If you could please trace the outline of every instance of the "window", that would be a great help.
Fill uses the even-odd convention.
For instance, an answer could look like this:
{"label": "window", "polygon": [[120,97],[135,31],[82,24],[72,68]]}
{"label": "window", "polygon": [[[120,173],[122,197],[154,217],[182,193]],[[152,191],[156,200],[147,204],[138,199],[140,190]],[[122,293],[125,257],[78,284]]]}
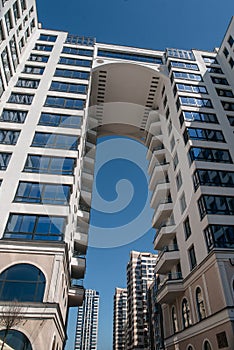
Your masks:
{"label": "window", "polygon": [[50,174],[67,175],[72,175],[74,170],[75,164],[75,159],[71,158],[54,157],[50,156],[46,156],[28,155],[28,157],[25,164],[24,170],[25,172],[36,173],[46,173]]}
{"label": "window", "polygon": [[170,144],[171,152],[172,152],[175,146],[175,141],[174,134],[171,139]]}
{"label": "window", "polygon": [[177,61],[170,61],[170,65],[171,67],[180,68],[192,70],[198,70],[198,68],[197,64],[183,62]]}
{"label": "window", "polygon": [[234,197],[224,196],[204,195],[203,194],[198,201],[198,205],[201,218],[202,219],[203,219],[205,215],[210,215],[208,214],[215,215],[213,214],[220,215],[234,215]]}
{"label": "window", "polygon": [[214,84],[227,85],[229,85],[227,80],[225,78],[221,78],[212,76],[211,79]]}
{"label": "window", "polygon": [[16,24],[19,18],[20,18],[20,14],[18,0],[13,4],[13,12],[15,20],[15,22]]}
{"label": "window", "polygon": [[26,0],[20,0],[22,12],[24,12],[24,9],[25,11],[27,7],[26,4]]}
{"label": "window", "polygon": [[178,157],[177,151],[173,159],[173,164],[174,170],[175,170],[179,162]]}
{"label": "window", "polygon": [[41,51],[51,52],[53,48],[53,47],[52,45],[40,44],[36,43],[34,49],[34,50]]}
{"label": "window", "polygon": [[72,58],[60,57],[58,64],[59,62],[59,64],[70,65],[78,66],[91,67],[92,65],[92,61],[90,60],[74,59]]}
{"label": "window", "polygon": [[11,10],[9,9],[5,16],[5,20],[8,36],[10,31],[13,27],[13,23],[11,14]]}
{"label": "window", "polygon": [[175,306],[173,306],[171,311],[172,323],[173,327],[173,331],[174,333],[178,332],[178,322],[176,312]]}
{"label": "window", "polygon": [[21,332],[17,330],[12,329],[8,330],[8,332],[6,338],[5,337],[5,329],[2,329],[0,332],[0,338],[1,340],[5,339],[5,343],[6,345],[9,349],[22,350],[22,349],[27,350],[32,350],[32,347],[30,342],[28,338]]}
{"label": "window", "polygon": [[208,67],[207,70],[209,73],[223,74],[223,72],[221,68],[219,67]]}
{"label": "window", "polygon": [[33,265],[29,264],[18,264],[10,267],[3,272],[0,276],[0,300],[5,301],[12,301],[16,300],[20,302],[43,302],[45,287],[46,282],[44,274],[38,268]]}
{"label": "window", "polygon": [[41,34],[38,40],[43,41],[55,42],[57,38],[58,37],[54,35],[42,34]]}
{"label": "window", "polygon": [[23,104],[30,105],[32,103],[34,95],[28,94],[12,93],[8,101],[10,103]]}
{"label": "window", "polygon": [[36,74],[40,75],[43,74],[44,70],[44,67],[34,66],[25,66],[23,72],[23,73],[32,74]]}
{"label": "window", "polygon": [[229,52],[226,47],[224,47],[223,52],[224,56],[227,58],[229,54]]}
{"label": "window", "polygon": [[181,189],[182,183],[182,177],[181,172],[180,170],[176,176],[176,181],[177,189],[179,192],[180,187]]}
{"label": "window", "polygon": [[137,54],[135,54],[127,52],[125,53],[116,51],[106,50],[99,49],[97,55],[102,57],[117,58],[115,59],[129,60],[141,62],[143,62],[155,64],[162,64],[162,60],[161,57],[149,56]]}
{"label": "window", "polygon": [[25,214],[10,214],[6,228],[4,234],[4,238],[8,239],[29,240],[63,241],[63,234],[65,226],[65,217],[55,216],[29,215]]}
{"label": "window", "polygon": [[0,155],[0,170],[6,170],[10,160],[11,156],[11,155],[12,154],[8,153],[1,152]]}
{"label": "window", "polygon": [[172,122],[173,121],[169,120],[168,129],[168,135],[170,135],[172,130]]}
{"label": "window", "polygon": [[173,72],[173,77],[176,79],[182,79],[189,80],[202,81],[202,79],[201,75],[197,74],[188,73],[182,72]]}
{"label": "window", "polygon": [[190,314],[190,310],[189,306],[188,301],[184,298],[182,302],[182,316],[183,326],[184,328],[188,328],[191,324]]}
{"label": "window", "polygon": [[167,48],[169,49],[166,49],[167,56],[170,57],[175,57],[183,59],[191,60],[195,60],[195,59],[194,55],[192,51],[176,49]]}
{"label": "window", "polygon": [[51,96],[47,96],[45,104],[46,107],[51,107],[69,109],[81,110],[84,108],[85,104],[85,100],[81,99],[75,99],[59,97]]}
{"label": "window", "polygon": [[88,80],[90,75],[90,73],[88,72],[86,72],[75,70],[61,69],[57,68],[55,72],[55,76],[60,77],[70,78],[75,79],[83,79]]}
{"label": "window", "polygon": [[226,333],[224,330],[223,332],[216,334],[216,335],[218,346],[219,349],[228,347],[229,346],[228,344],[227,335],[226,337]]}
{"label": "window", "polygon": [[196,300],[198,316],[199,321],[200,321],[206,317],[205,306],[204,307],[204,302],[201,290],[199,287],[196,290]]}
{"label": "window", "polygon": [[234,97],[232,90],[228,90],[220,89],[216,88],[216,91],[219,96],[230,97]]}
{"label": "window", "polygon": [[40,125],[45,125],[57,127],[72,128],[81,128],[82,118],[81,116],[72,115],[54,114],[50,113],[46,113],[42,112],[40,117],[39,124]]}
{"label": "window", "polygon": [[4,86],[1,74],[0,75],[0,97],[1,97],[4,91]]}
{"label": "window", "polygon": [[210,341],[205,341],[204,346],[204,350],[212,350],[211,346],[209,342]]}
{"label": "window", "polygon": [[234,43],[234,40],[232,36],[230,35],[228,39],[228,44],[229,42],[230,47],[232,47]]}
{"label": "window", "polygon": [[227,116],[228,119],[231,126],[234,126],[234,116]]}
{"label": "window", "polygon": [[228,150],[219,149],[215,149],[196,147],[191,147],[189,151],[189,154],[191,162],[195,160],[211,162],[232,163],[232,160],[230,154]]}
{"label": "window", "polygon": [[16,202],[37,203],[43,204],[64,205],[68,205],[70,197],[71,190],[71,186],[67,185],[60,185],[37,183],[24,182],[20,182],[17,191],[14,201]]}
{"label": "window", "polygon": [[38,88],[40,81],[40,80],[29,79],[19,78],[16,84],[16,87],[30,88],[34,89]]}
{"label": "window", "polygon": [[223,106],[224,110],[229,111],[234,111],[234,103],[223,101],[221,101],[221,102]]}
{"label": "window", "polygon": [[190,265],[191,270],[197,265],[195,251],[194,246],[191,246],[189,250],[188,250]]}
{"label": "window", "polygon": [[180,196],[180,201],[181,215],[185,210],[187,205],[186,204],[185,194],[183,193],[181,197]]}
{"label": "window", "polygon": [[198,98],[183,96],[185,97],[180,96],[179,99],[180,104],[183,105],[199,107],[213,108],[212,104],[210,99]]}
{"label": "window", "polygon": [[87,85],[82,84],[78,84],[68,83],[62,82],[52,81],[50,88],[51,91],[56,91],[72,93],[81,94],[86,94],[87,90]]}
{"label": "window", "polygon": [[19,131],[9,130],[0,129],[0,144],[5,144],[14,145],[16,144],[20,133]]}
{"label": "window", "polygon": [[189,111],[183,111],[181,115],[181,119],[187,121],[193,121],[209,123],[213,123],[218,124],[218,121],[216,115],[212,113],[204,113]]}
{"label": "window", "polygon": [[212,250],[214,248],[234,248],[234,226],[228,225],[209,225],[204,231],[208,251]]}
{"label": "window", "polygon": [[207,94],[207,90],[205,86],[196,85],[182,84],[177,84],[175,85],[178,91],[188,92],[195,93],[200,93]]}
{"label": "window", "polygon": [[4,34],[2,20],[0,20],[0,43],[5,39],[5,35]]}
{"label": "window", "polygon": [[196,191],[199,186],[213,186],[230,187],[234,187],[234,172],[218,170],[199,169],[194,173],[193,177],[194,187]]}
{"label": "window", "polygon": [[205,63],[216,64],[218,63],[215,57],[213,57],[203,56],[203,59]]}
{"label": "window", "polygon": [[10,79],[13,73],[11,69],[9,56],[7,48],[5,48],[2,52],[1,56],[2,60],[3,68],[5,76],[7,82],[9,82]]}
{"label": "window", "polygon": [[231,68],[231,70],[234,66],[234,61],[232,57],[231,56],[229,60],[229,64]]}
{"label": "window", "polygon": [[187,217],[183,223],[184,230],[186,241],[192,233],[190,224],[189,217]]}
{"label": "window", "polygon": [[48,62],[49,56],[42,55],[32,54],[31,54],[28,60],[31,61],[37,62],[41,62],[45,63]]}
{"label": "window", "polygon": [[78,136],[74,135],[56,134],[48,133],[36,132],[33,140],[32,145],[33,147],[37,147],[54,148],[72,150],[77,150],[78,144]]}
{"label": "window", "polygon": [[15,37],[13,36],[9,43],[10,45],[10,49],[12,58],[13,66],[14,64],[14,68],[15,70],[19,62],[16,46],[16,44]]}
{"label": "window", "polygon": [[25,120],[28,112],[26,111],[22,111],[14,110],[4,109],[0,117],[0,122],[9,122],[20,123],[24,123]]}
{"label": "window", "polygon": [[67,46],[63,47],[62,53],[70,54],[75,55],[87,56],[92,57],[93,55],[93,50],[84,49],[72,47],[68,47]]}
{"label": "window", "polygon": [[194,140],[210,141],[215,142],[225,142],[225,140],[222,132],[218,130],[208,129],[188,128],[187,127],[183,135],[185,143],[186,145],[189,139]]}

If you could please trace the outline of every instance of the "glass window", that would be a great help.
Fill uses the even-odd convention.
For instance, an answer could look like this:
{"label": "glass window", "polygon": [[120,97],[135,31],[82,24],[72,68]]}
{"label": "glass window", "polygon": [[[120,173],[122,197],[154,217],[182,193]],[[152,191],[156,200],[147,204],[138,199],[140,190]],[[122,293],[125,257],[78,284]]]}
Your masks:
{"label": "glass window", "polygon": [[212,250],[214,248],[234,248],[234,226],[228,225],[209,225],[204,231],[208,251]]}
{"label": "glass window", "polygon": [[188,238],[191,234],[192,233],[190,224],[189,217],[187,217],[183,223],[184,231],[186,240],[187,238],[188,240]]}
{"label": "glass window", "polygon": [[199,70],[197,64],[190,63],[178,61],[170,61],[170,65],[171,67],[180,68],[192,70]]}
{"label": "glass window", "polygon": [[215,57],[213,57],[203,56],[203,59],[205,63],[216,64],[218,63]]}
{"label": "glass window", "polygon": [[10,160],[11,156],[11,155],[12,154],[8,153],[1,152],[0,155],[0,170],[6,170]]}
{"label": "glass window", "polygon": [[224,110],[229,111],[234,111],[234,103],[223,101],[221,101],[221,102],[223,106]]}
{"label": "glass window", "polygon": [[228,39],[228,42],[231,48],[233,46],[234,40],[232,36],[230,35]]}
{"label": "glass window", "polygon": [[200,122],[213,123],[218,124],[218,121],[216,115],[212,113],[204,113],[189,111],[183,111],[182,114],[182,119],[184,119],[186,121],[196,121]]}
{"label": "glass window", "polygon": [[175,170],[179,162],[177,152],[176,153],[173,159],[173,164],[174,170]]}
{"label": "glass window", "polygon": [[202,220],[204,216],[209,214],[214,215],[212,214],[221,215],[233,215],[234,213],[234,197],[224,196],[202,195],[198,201],[198,205],[200,213],[201,218]]}
{"label": "glass window", "polygon": [[217,170],[199,169],[194,173],[193,177],[194,185],[196,191],[198,187],[203,185],[208,186],[213,186],[230,187],[234,187],[234,172]]}
{"label": "glass window", "polygon": [[39,74],[39,75],[43,74],[44,70],[44,67],[34,66],[25,66],[23,72],[23,73],[32,74]]}
{"label": "glass window", "polygon": [[35,54],[31,54],[28,60],[30,61],[41,62],[45,63],[48,62],[49,56]]}
{"label": "glass window", "polygon": [[191,147],[189,151],[189,154],[191,162],[195,160],[205,161],[210,162],[232,163],[232,160],[230,154],[228,150],[219,149],[215,149],[196,147]]}
{"label": "glass window", "polygon": [[181,197],[180,198],[180,204],[181,212],[182,214],[185,210],[187,205],[186,204],[185,194],[183,193]]}
{"label": "glass window", "polygon": [[185,144],[187,143],[188,139],[195,140],[211,141],[216,142],[225,142],[225,140],[222,132],[218,130],[208,129],[188,128],[187,127],[183,135],[184,137]]}
{"label": "glass window", "polygon": [[127,52],[126,53],[115,51],[105,50],[99,49],[98,52],[98,56],[105,57],[115,58],[124,60],[130,60],[142,62],[157,64],[162,64],[162,60],[161,57],[148,56],[144,55],[135,54]]}
{"label": "glass window", "polygon": [[175,307],[173,305],[171,313],[172,319],[173,331],[174,333],[178,332],[178,322],[177,318],[176,311]]}
{"label": "glass window", "polygon": [[46,173],[50,174],[67,175],[72,175],[74,170],[75,164],[75,159],[71,158],[54,157],[50,156],[46,156],[28,155],[28,157],[25,164],[24,170],[25,172],[38,173]]}
{"label": "glass window", "polygon": [[170,145],[171,151],[172,152],[175,146],[175,140],[174,135],[173,135],[170,141]]}
{"label": "glass window", "polygon": [[221,68],[219,67],[208,67],[207,70],[209,73],[223,74],[223,72]]}
{"label": "glass window", "polygon": [[81,110],[84,108],[85,104],[85,100],[81,99],[74,99],[61,97],[51,96],[47,96],[45,104],[46,107],[51,107],[69,109]]}
{"label": "glass window", "polygon": [[2,60],[3,68],[5,76],[7,82],[9,82],[9,81],[13,74],[10,63],[9,54],[7,48],[5,48],[2,52],[1,56]]}
{"label": "glass window", "polygon": [[200,107],[213,108],[212,104],[210,99],[198,98],[184,96],[180,96],[179,99],[181,105],[193,106]]}
{"label": "glass window", "polygon": [[4,91],[4,86],[1,74],[0,72],[0,97],[1,97]]}
{"label": "glass window", "polygon": [[5,15],[5,20],[8,36],[10,31],[13,27],[13,23],[11,13],[11,9],[9,9],[7,13]]}
{"label": "glass window", "polygon": [[189,92],[196,93],[200,93],[207,94],[207,90],[205,86],[196,85],[184,84],[176,84],[175,86],[178,91]]}
{"label": "glass window", "polygon": [[198,74],[187,73],[183,72],[173,72],[173,77],[176,79],[182,79],[189,80],[202,81],[202,76]]}
{"label": "glass window", "polygon": [[204,302],[201,290],[199,287],[196,290],[196,302],[197,306],[198,316],[199,321],[200,321],[206,317],[205,306],[204,307]]}
{"label": "glass window", "polygon": [[234,116],[227,116],[228,119],[231,126],[234,126]]}
{"label": "glass window", "polygon": [[87,90],[87,85],[82,84],[78,84],[68,83],[62,82],[52,81],[50,88],[51,91],[58,91],[71,93],[82,94],[86,94]]}
{"label": "glass window", "polygon": [[12,93],[8,101],[9,103],[24,104],[28,105],[32,104],[33,99],[34,95],[28,94]]}
{"label": "glass window", "polygon": [[181,189],[182,183],[182,177],[181,172],[180,170],[176,176],[176,181],[177,189],[179,192],[180,187]]}
{"label": "glass window", "polygon": [[226,47],[224,47],[223,52],[225,57],[227,58],[229,54],[229,52]]}
{"label": "glass window", "polygon": [[4,234],[4,238],[9,239],[35,240],[58,241],[63,241],[63,234],[65,226],[65,217],[55,216],[29,215],[25,214],[10,214],[6,228]]}
{"label": "glass window", "polygon": [[216,88],[216,91],[219,96],[230,97],[234,97],[232,90],[230,90],[220,89]]}
{"label": "glass window", "polygon": [[16,202],[37,203],[43,204],[64,205],[68,205],[70,197],[71,190],[71,186],[67,185],[62,185],[46,184],[40,183],[20,182],[17,191],[14,201]]}
{"label": "glass window", "polygon": [[229,85],[227,80],[225,78],[221,78],[212,76],[211,79],[214,84],[227,85]]}
{"label": "glass window", "polygon": [[62,57],[61,56],[58,63],[60,64],[69,65],[79,66],[90,67],[92,66],[92,62],[91,60],[77,59]]}
{"label": "glass window", "polygon": [[0,43],[5,39],[5,35],[4,34],[2,20],[0,20]]}
{"label": "glass window", "polygon": [[83,79],[88,80],[91,73],[82,71],[75,70],[61,69],[57,68],[55,72],[55,76],[60,77],[70,78],[75,79]]}
{"label": "glass window", "polygon": [[183,326],[184,328],[188,328],[192,323],[191,324],[190,314],[190,310],[189,306],[188,301],[184,298],[182,302],[182,316]]}
{"label": "glass window", "polygon": [[36,132],[31,146],[36,147],[55,148],[73,150],[77,150],[78,144],[78,136],[74,135],[56,134],[48,133]]}
{"label": "glass window", "polygon": [[189,250],[188,249],[190,263],[191,271],[195,266],[196,268],[197,263],[196,258],[194,246],[191,246]]}
{"label": "glass window", "polygon": [[20,133],[19,131],[9,130],[0,129],[0,144],[5,144],[14,145],[16,144]]}
{"label": "glass window", "polygon": [[81,116],[71,115],[56,114],[52,113],[47,113],[43,112],[40,117],[39,124],[40,125],[45,125],[57,127],[72,128],[81,128],[82,118]]}
{"label": "glass window", "polygon": [[26,0],[20,0],[22,12],[24,12],[24,9],[25,11],[27,7],[26,4]]}
{"label": "glass window", "polygon": [[36,43],[34,49],[34,50],[41,51],[51,52],[53,48],[53,46],[51,45],[42,44]]}
{"label": "glass window", "polygon": [[194,55],[192,51],[176,49],[168,48],[167,47],[166,52],[168,57],[175,57],[183,59],[191,60],[195,60],[195,59]]}
{"label": "glass window", "polygon": [[65,43],[70,44],[82,45],[89,46],[94,46],[95,42],[95,39],[90,37],[79,36],[68,34],[66,39]]}
{"label": "glass window", "polygon": [[28,112],[26,111],[22,111],[14,110],[4,109],[0,117],[0,121],[5,122],[23,123],[24,123],[25,120]]}
{"label": "glass window", "polygon": [[13,63],[14,67],[15,70],[19,62],[16,46],[16,44],[15,37],[13,36],[9,43],[10,45],[10,49]]}
{"label": "glass window", "polygon": [[232,57],[231,56],[229,60],[229,64],[231,68],[231,70],[234,66],[234,61]]}
{"label": "glass window", "polygon": [[12,301],[16,300],[19,302],[43,302],[43,299],[45,287],[45,277],[41,270],[33,265],[29,264],[18,264],[12,266],[4,271],[0,276],[0,300],[8,301]]}
{"label": "glass window", "polygon": [[13,3],[13,10],[15,21],[16,24],[17,22],[20,17],[20,13],[18,1],[15,1],[14,5]]}
{"label": "glass window", "polygon": [[16,84],[16,87],[30,88],[34,89],[38,88],[40,81],[41,80],[29,79],[19,78]]}
{"label": "glass window", "polygon": [[57,38],[58,37],[54,35],[44,34],[40,34],[40,36],[38,40],[43,41],[55,42]]}
{"label": "glass window", "polygon": [[63,47],[62,53],[70,54],[75,55],[87,56],[92,57],[93,55],[93,50],[83,49],[74,47],[70,47],[64,46],[66,47]]}
{"label": "glass window", "polygon": [[212,350],[211,346],[209,342],[210,341],[205,341],[204,346],[204,350]]}
{"label": "glass window", "polygon": [[6,334],[5,329],[4,329],[0,331],[0,339],[3,340],[5,339],[5,343],[7,347],[7,348],[17,350],[32,350],[32,347],[30,342],[28,338],[21,332],[17,330],[12,329],[8,330],[7,335],[6,337],[5,332]]}

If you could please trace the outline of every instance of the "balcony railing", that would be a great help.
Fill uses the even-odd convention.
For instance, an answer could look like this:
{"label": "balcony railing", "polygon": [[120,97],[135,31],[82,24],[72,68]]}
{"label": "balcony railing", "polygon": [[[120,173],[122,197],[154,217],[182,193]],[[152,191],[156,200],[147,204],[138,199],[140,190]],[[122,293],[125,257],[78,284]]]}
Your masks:
{"label": "balcony railing", "polygon": [[155,214],[156,213],[160,205],[169,204],[167,203],[172,203],[172,201],[171,197],[169,197],[159,202],[155,210]]}
{"label": "balcony railing", "polygon": [[158,286],[158,290],[159,292],[161,288],[169,281],[174,281],[183,279],[182,274],[181,272],[170,272],[170,274],[169,272],[161,282],[160,280],[160,284]]}
{"label": "balcony railing", "polygon": [[154,237],[154,242],[155,240],[160,233],[161,229],[165,227],[169,227],[175,225],[175,224],[174,220],[165,220],[167,221],[163,221],[159,226],[157,229],[156,233]]}
{"label": "balcony railing", "polygon": [[158,259],[159,261],[161,257],[164,253],[169,252],[179,251],[178,246],[177,244],[171,244],[173,245],[169,245],[164,247],[163,248],[158,256]]}
{"label": "balcony railing", "polygon": [[83,287],[83,280],[81,279],[71,279],[71,287],[75,288],[79,288]]}

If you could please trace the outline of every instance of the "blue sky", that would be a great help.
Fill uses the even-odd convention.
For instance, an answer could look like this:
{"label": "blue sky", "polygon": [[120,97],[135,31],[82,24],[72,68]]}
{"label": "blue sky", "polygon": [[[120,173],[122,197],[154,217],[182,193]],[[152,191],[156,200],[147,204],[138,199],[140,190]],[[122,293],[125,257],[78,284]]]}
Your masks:
{"label": "blue sky", "polygon": [[[110,43],[163,50],[167,47],[186,49],[194,48],[208,50],[212,50],[220,45],[234,9],[233,0],[220,1],[216,0],[198,0],[194,1],[182,0],[175,1],[171,0],[87,0],[83,1],[71,0],[67,2],[54,0],[37,0],[39,18],[44,28],[64,30],[74,34],[96,37],[98,42]],[[97,191],[94,195],[94,204],[95,209],[92,213],[90,240],[92,246],[88,251],[85,287],[95,289],[100,292],[100,308],[99,341],[98,350],[112,350],[112,325],[113,293],[116,286],[124,287],[126,283],[126,267],[130,250],[153,251],[152,241],[154,234],[153,230],[149,230],[151,211],[147,205],[149,198],[147,190],[147,181],[145,155],[145,149],[137,143],[129,142],[127,159],[126,153],[115,156],[114,160],[106,162],[102,159],[105,147],[114,152],[117,142],[125,143],[126,139],[113,139],[113,146],[108,138],[99,140],[98,151],[98,164],[104,164],[100,167],[96,182]],[[71,309],[69,321],[69,337],[66,350],[73,350],[76,309]],[[98,238],[107,237],[107,248],[103,248],[102,240]],[[136,162],[134,148],[138,150],[138,159]],[[139,237],[136,241],[129,243],[128,236],[132,240]],[[141,225],[134,219],[141,218]],[[129,231],[127,236],[124,230],[125,226]],[[104,214],[107,207],[108,213]]]}

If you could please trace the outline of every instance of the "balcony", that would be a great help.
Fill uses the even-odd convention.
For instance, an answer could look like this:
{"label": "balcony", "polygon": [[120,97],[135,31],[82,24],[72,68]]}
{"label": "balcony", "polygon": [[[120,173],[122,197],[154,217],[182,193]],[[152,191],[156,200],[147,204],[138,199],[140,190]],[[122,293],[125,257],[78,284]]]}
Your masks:
{"label": "balcony", "polygon": [[[91,194],[92,188],[90,189],[91,188],[82,184],[81,187],[81,196],[85,203],[87,203],[87,205],[86,205],[84,210],[82,211],[90,211],[91,201]],[[84,209],[84,204],[82,206]],[[89,206],[89,210],[88,208]]]}
{"label": "balcony", "polygon": [[153,227],[157,229],[161,224],[171,216],[173,210],[173,206],[172,199],[170,198],[168,198],[163,201],[158,203],[157,207],[156,207],[154,216],[152,221]]}
{"label": "balcony", "polygon": [[175,273],[170,273],[167,275],[165,277],[159,285],[158,287],[157,296],[157,302],[162,303],[172,303],[176,298],[180,296],[184,293],[183,278],[181,272],[173,272]]}
{"label": "balcony", "polygon": [[74,255],[71,260],[71,274],[72,278],[79,279],[84,277],[86,266],[86,259],[83,257]]}
{"label": "balcony", "polygon": [[154,167],[153,171],[152,171],[149,183],[149,188],[152,190],[154,187],[157,181],[164,179],[166,174],[167,174],[168,168],[170,163],[168,163],[164,158],[162,162],[157,162],[156,160]]}
{"label": "balcony", "polygon": [[173,244],[171,245],[165,246],[163,249],[160,253],[157,260],[155,268],[155,272],[159,274],[165,274],[171,271],[172,268],[180,261],[180,257],[179,250],[177,244]]}
{"label": "balcony", "polygon": [[84,298],[85,290],[83,286],[81,285],[82,283],[82,281],[78,281],[72,280],[71,287],[69,288],[68,295],[68,305],[69,307],[73,307],[82,306]]}
{"label": "balcony", "polygon": [[174,221],[165,221],[161,223],[161,224],[158,228],[156,234],[154,238],[154,249],[157,250],[161,250],[164,246],[168,245],[175,236],[176,234],[176,227],[174,223]]}
{"label": "balcony", "polygon": [[160,201],[166,200],[167,196],[167,194],[170,188],[170,184],[168,179],[163,179],[159,181],[156,184],[152,194],[150,205],[153,209],[157,202],[158,201],[162,202]]}
{"label": "balcony", "polygon": [[151,145],[152,138],[155,138],[153,137],[158,136],[162,134],[161,127],[161,121],[159,120],[157,121],[155,121],[150,124],[147,137],[146,140],[145,145],[149,147],[150,143]]}
{"label": "balcony", "polygon": [[[156,136],[151,135],[151,137],[150,142],[148,146],[148,151],[146,156],[147,160],[150,160],[154,151],[154,149],[160,147],[163,143],[163,135],[161,134]],[[148,136],[150,135],[149,133]]]}
{"label": "balcony", "polygon": [[77,231],[76,231],[74,235],[74,249],[79,252],[82,252],[80,253],[85,254],[88,246],[88,235],[89,234]]}

